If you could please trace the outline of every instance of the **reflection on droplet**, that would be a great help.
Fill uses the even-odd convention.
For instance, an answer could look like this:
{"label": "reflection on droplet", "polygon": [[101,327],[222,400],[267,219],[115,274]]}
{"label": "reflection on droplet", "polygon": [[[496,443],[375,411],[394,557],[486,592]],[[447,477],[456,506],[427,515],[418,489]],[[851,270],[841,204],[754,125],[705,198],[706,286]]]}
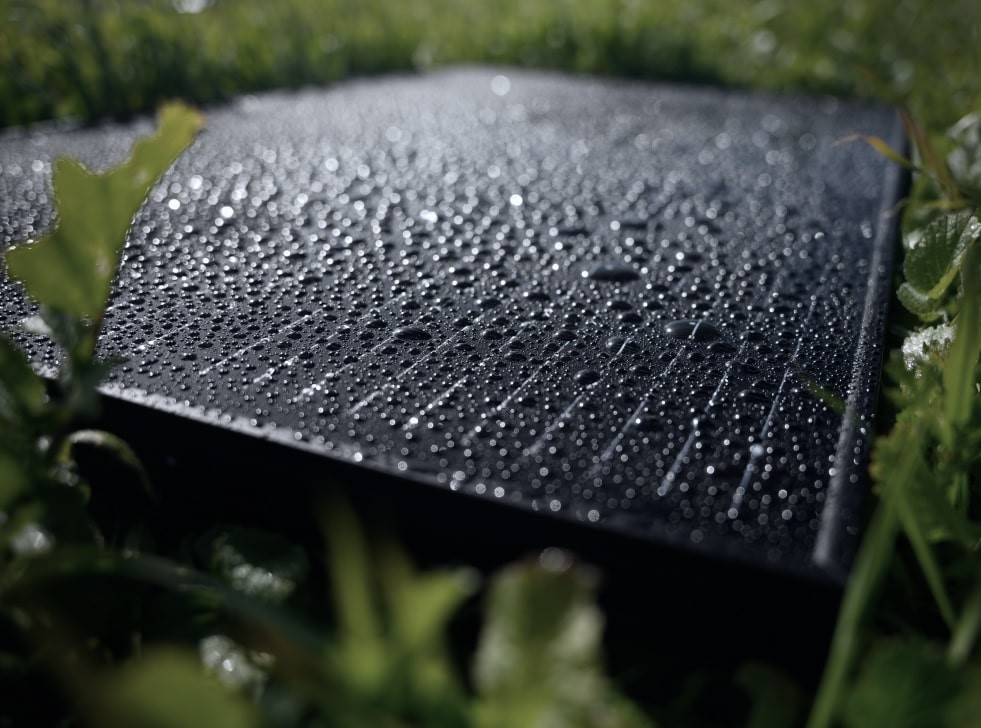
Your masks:
{"label": "reflection on droplet", "polygon": [[393,332],[393,336],[398,339],[405,341],[423,341],[428,340],[432,337],[426,330],[413,326],[405,326],[397,329]]}
{"label": "reflection on droplet", "polygon": [[671,338],[686,339],[690,338],[697,341],[709,341],[717,339],[721,336],[721,332],[716,326],[709,322],[704,320],[693,320],[684,319],[672,321],[664,326],[664,333]]}
{"label": "reflection on droplet", "polygon": [[601,374],[598,370],[592,369],[585,369],[576,373],[574,380],[578,383],[588,385],[596,382],[601,379]]}
{"label": "reflection on droplet", "polygon": [[639,432],[654,432],[662,430],[664,426],[662,418],[652,415],[639,415],[630,422],[631,428]]}

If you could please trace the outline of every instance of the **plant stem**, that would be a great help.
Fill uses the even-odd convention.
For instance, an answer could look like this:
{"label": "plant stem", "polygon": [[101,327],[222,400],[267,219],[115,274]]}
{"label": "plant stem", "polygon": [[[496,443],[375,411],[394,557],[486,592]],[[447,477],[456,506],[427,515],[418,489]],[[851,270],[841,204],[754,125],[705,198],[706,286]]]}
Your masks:
{"label": "plant stem", "polygon": [[971,594],[964,607],[959,621],[950,640],[948,651],[948,661],[952,666],[959,667],[968,659],[981,629],[981,584],[979,584]]}
{"label": "plant stem", "polygon": [[807,728],[827,728],[831,725],[839,706],[846,680],[851,670],[859,645],[859,630],[865,618],[869,604],[875,595],[891,563],[893,548],[898,531],[898,520],[892,505],[886,501],[880,501],[869,525],[845,594],[832,641],[831,650],[819,688],[807,724]]}

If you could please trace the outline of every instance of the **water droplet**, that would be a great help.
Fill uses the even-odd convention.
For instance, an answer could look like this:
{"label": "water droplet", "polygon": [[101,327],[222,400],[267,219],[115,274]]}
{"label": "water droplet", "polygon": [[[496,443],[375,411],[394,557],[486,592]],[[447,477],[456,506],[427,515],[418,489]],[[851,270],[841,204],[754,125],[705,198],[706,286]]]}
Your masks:
{"label": "water droplet", "polygon": [[671,338],[684,339],[692,339],[698,341],[710,341],[721,337],[721,332],[716,326],[709,322],[704,320],[695,320],[683,319],[673,321],[665,325],[664,329],[664,333]]}
{"label": "water droplet", "polygon": [[631,428],[639,432],[655,432],[664,429],[663,419],[655,415],[638,415],[631,423]]}
{"label": "water droplet", "polygon": [[423,329],[413,326],[405,326],[397,329],[393,332],[393,336],[398,339],[405,341],[423,341],[431,339],[431,335]]}
{"label": "water droplet", "polygon": [[576,373],[573,380],[581,384],[588,385],[596,382],[601,379],[601,373],[595,369],[585,369]]}
{"label": "water droplet", "polygon": [[588,277],[594,280],[604,282],[626,283],[640,279],[639,273],[633,268],[626,264],[617,262],[602,262],[593,266],[588,272]]}

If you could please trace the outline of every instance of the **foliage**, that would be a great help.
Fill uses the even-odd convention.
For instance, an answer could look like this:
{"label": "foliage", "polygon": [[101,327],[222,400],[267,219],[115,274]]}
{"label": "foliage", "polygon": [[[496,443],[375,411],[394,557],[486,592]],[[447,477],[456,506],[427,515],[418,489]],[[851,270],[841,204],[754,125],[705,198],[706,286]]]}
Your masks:
{"label": "foliage", "polygon": [[148,110],[175,96],[203,103],[258,89],[326,83],[350,76],[465,62],[512,64],[612,75],[784,88],[792,87],[910,101],[915,114],[931,129],[942,129],[980,102],[976,80],[981,55],[981,10],[974,0],[856,0],[846,3],[796,3],[779,0],[663,0],[648,3],[619,0],[566,0],[555,2],[440,0],[400,3],[389,0],[175,0],[87,0],[70,4],[59,0],[0,0],[0,126],[57,117],[96,118]]}

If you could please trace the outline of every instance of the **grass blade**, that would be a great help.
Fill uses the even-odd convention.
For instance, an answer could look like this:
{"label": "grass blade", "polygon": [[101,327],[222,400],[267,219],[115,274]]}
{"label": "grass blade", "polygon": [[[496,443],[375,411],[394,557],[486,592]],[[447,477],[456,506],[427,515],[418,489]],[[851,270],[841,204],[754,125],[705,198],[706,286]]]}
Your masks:
{"label": "grass blade", "polygon": [[859,649],[859,633],[870,603],[876,594],[892,561],[893,550],[898,530],[898,520],[890,503],[880,502],[870,523],[858,555],[840,611],[832,642],[831,650],[811,713],[806,724],[807,728],[830,728],[842,701],[847,681]]}

